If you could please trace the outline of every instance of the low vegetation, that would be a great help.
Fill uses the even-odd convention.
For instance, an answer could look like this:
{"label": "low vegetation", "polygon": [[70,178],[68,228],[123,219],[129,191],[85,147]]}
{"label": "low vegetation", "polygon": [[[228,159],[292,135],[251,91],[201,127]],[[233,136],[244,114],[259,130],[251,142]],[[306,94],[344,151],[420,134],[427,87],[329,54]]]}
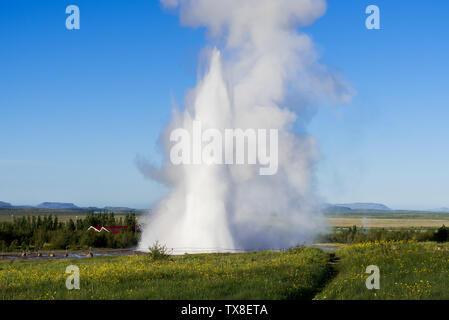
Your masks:
{"label": "low vegetation", "polygon": [[[168,256],[164,246],[158,244],[153,246],[149,254],[134,256],[100,257],[83,259],[38,260],[34,261],[14,260],[0,261],[0,299],[326,299],[449,299],[449,243],[405,241],[401,240],[358,243],[344,246],[336,252],[325,252],[319,249],[299,246],[283,252],[268,251],[232,254],[188,254],[177,256]],[[80,270],[81,290],[67,290],[65,284],[68,275],[64,273],[68,265],[77,265]],[[367,273],[366,268],[371,265],[377,266],[380,271],[380,288],[368,290],[366,286]]]}
{"label": "low vegetation", "polygon": [[[321,292],[317,295],[316,299],[439,299],[449,299],[449,252],[449,244],[407,242],[403,241],[383,241],[354,244],[338,251],[337,256],[341,261],[336,267],[339,275]],[[378,267],[380,272],[380,289],[367,290],[365,282],[369,274],[365,274],[366,266],[374,265]]]}
{"label": "low vegetation", "polygon": [[[111,257],[99,257],[91,259],[76,259],[25,261],[0,261],[0,298],[5,299],[312,299],[318,291],[322,289],[332,274],[332,270],[328,262],[328,254],[316,248],[306,248],[289,252],[277,252],[267,251],[236,254],[202,254],[174,256],[169,259],[155,259],[150,255]],[[66,267],[72,264],[79,266],[80,272],[80,290],[67,290],[65,284],[68,274],[65,274]]]}
{"label": "low vegetation", "polygon": [[153,260],[159,260],[168,259],[171,257],[172,251],[167,248],[166,245],[161,245],[157,240],[153,245],[149,247],[149,254],[148,252],[149,257]]}
{"label": "low vegetation", "polygon": [[415,229],[411,228],[407,229],[397,229],[375,228],[369,229],[353,227],[338,228],[334,228],[331,233],[322,236],[317,240],[320,242],[335,243],[357,243],[381,241],[416,241],[420,242],[433,241],[444,242],[449,241],[449,229],[443,225],[440,229],[430,228],[421,228]]}

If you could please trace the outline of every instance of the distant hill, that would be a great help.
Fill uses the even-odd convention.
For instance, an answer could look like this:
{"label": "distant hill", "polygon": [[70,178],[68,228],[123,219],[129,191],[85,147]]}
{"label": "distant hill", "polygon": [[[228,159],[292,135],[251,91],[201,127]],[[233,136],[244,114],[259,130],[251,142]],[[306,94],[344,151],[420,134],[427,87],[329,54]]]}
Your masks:
{"label": "distant hill", "polygon": [[352,210],[350,208],[346,207],[329,204],[325,204],[322,211],[325,213],[332,214],[339,214],[352,212]]}
{"label": "distant hill", "polygon": [[50,202],[44,202],[35,207],[37,208],[50,209],[80,209],[80,208],[72,203],[68,203]]}
{"label": "distant hill", "polygon": [[103,208],[105,209],[103,210],[116,211],[136,211],[136,209],[134,209],[126,207],[115,207],[107,206]]}
{"label": "distant hill", "polygon": [[36,206],[24,205],[13,205],[6,202],[0,201],[0,209],[2,212],[9,211],[19,211],[28,212],[33,210],[37,210],[40,212],[53,212],[57,213],[66,212],[84,212],[86,213],[91,211],[95,212],[110,211],[118,213],[133,212],[139,212],[143,210],[134,209],[127,207],[122,207],[106,206],[102,208],[90,206],[91,207],[80,207],[72,203],[52,202],[44,202]]}
{"label": "distant hill", "polygon": [[11,204],[6,202],[0,201],[0,208],[9,208],[13,206]]}
{"label": "distant hill", "polygon": [[344,204],[335,204],[336,207],[348,208],[352,210],[367,210],[386,211],[391,211],[391,209],[385,205],[377,203],[346,203]]}
{"label": "distant hill", "polygon": [[447,207],[440,207],[442,208],[432,209],[427,211],[434,212],[445,212],[449,213],[449,208]]}

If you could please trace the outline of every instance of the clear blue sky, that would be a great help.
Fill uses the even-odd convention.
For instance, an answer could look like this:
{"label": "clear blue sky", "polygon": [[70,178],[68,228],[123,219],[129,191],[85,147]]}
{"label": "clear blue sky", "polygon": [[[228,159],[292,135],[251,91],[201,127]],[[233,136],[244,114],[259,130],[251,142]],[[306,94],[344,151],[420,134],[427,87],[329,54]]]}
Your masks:
{"label": "clear blue sky", "polygon": [[[102,0],[46,1],[1,0],[0,5],[0,200],[20,204],[35,204],[45,201],[73,202],[79,205],[148,207],[164,194],[164,189],[156,183],[144,179],[133,162],[139,154],[158,162],[157,138],[163,126],[169,119],[173,100],[182,101],[185,90],[195,85],[198,52],[206,43],[204,31],[181,27],[177,16],[163,11],[156,0],[114,1]],[[311,35],[318,46],[322,62],[342,72],[358,93],[349,105],[320,106],[307,128],[318,139],[322,158],[317,171],[318,191],[329,202],[382,202],[394,208],[431,208],[449,205],[449,1],[329,0],[326,15],[304,31]],[[366,30],[365,25],[365,7],[374,3],[381,8],[381,30]],[[65,6],[77,4],[81,11],[81,30],[70,31],[65,28]]]}

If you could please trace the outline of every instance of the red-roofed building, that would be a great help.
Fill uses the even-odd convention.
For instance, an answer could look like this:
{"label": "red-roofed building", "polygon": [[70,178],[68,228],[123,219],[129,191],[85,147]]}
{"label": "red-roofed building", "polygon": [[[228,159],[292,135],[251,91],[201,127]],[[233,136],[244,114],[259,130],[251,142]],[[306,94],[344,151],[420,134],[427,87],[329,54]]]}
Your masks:
{"label": "red-roofed building", "polygon": [[104,231],[109,233],[118,234],[123,228],[124,230],[128,229],[128,226],[90,226],[87,231],[92,230],[96,232],[102,232]]}

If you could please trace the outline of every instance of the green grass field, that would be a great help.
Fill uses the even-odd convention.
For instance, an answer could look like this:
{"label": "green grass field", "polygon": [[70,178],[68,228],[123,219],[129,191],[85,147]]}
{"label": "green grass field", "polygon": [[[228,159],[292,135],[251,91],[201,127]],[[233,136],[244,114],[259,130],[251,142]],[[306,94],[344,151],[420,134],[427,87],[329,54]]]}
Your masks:
{"label": "green grass field", "polygon": [[[381,242],[377,243],[365,243],[343,246],[336,253],[325,252],[316,248],[308,248],[292,252],[277,252],[269,251],[233,254],[203,254],[174,256],[168,259],[153,260],[147,255],[112,257],[95,257],[91,259],[71,259],[28,261],[10,260],[0,261],[0,299],[7,299],[449,299],[449,244],[405,242]],[[67,290],[64,284],[68,275],[64,271],[71,263],[80,267],[81,290]],[[368,276],[365,272],[368,265],[377,265],[380,270],[380,290],[367,290],[365,283]],[[329,263],[333,253],[337,259],[338,263]]]}
{"label": "green grass field", "polygon": [[[365,243],[352,245],[344,248],[337,252],[341,262],[336,266],[338,274],[326,288],[316,296],[316,299],[418,299],[449,299],[449,244],[384,242],[382,243]],[[365,283],[366,279],[369,275],[365,273],[366,267],[370,265],[377,265],[380,271],[380,290],[367,290]]]}
{"label": "green grass field", "polygon": [[[174,256],[168,260],[154,261],[148,256],[99,257],[90,259],[84,259],[33,261],[0,261],[0,294],[2,299],[312,299],[331,276],[332,270],[328,262],[328,254],[316,248],[308,248],[297,252],[265,252],[234,254],[209,254]],[[69,274],[65,274],[66,267],[72,264],[79,266],[80,272],[80,290],[68,291],[64,283]]]}

